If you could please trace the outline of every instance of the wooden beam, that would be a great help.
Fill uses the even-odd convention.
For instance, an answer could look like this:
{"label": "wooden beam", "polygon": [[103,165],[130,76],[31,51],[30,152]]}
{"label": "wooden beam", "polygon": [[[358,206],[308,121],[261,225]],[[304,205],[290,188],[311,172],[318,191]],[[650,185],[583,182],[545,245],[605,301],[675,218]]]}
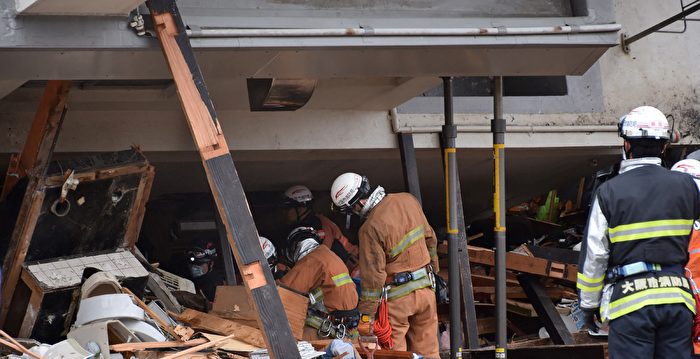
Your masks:
{"label": "wooden beam", "polygon": [[45,147],[42,151],[45,142],[53,142],[58,132],[57,126],[60,121],[60,117],[63,112],[72,81],[56,80],[48,81],[41,100],[28,133],[22,152],[12,160],[5,177],[0,199],[4,199],[17,182],[35,168],[45,163],[50,158],[46,158]]}
{"label": "wooden beam", "polygon": [[412,133],[399,133],[398,136],[399,147],[401,156],[404,181],[406,190],[414,196],[421,204],[422,202],[415,151]]}
{"label": "wooden beam", "polygon": [[245,285],[251,295],[265,343],[272,358],[300,358],[295,341],[271,272],[259,244],[258,235],[246,197],[213,105],[187,35],[186,30],[175,0],[148,0],[147,4],[153,20],[154,27],[162,48],[167,63],[174,79],[181,105],[196,146],[200,154],[217,209],[226,229],[227,238],[238,264]]}
{"label": "wooden beam", "polygon": [[208,340],[204,338],[200,338],[187,341],[177,341],[155,342],[126,343],[110,345],[110,350],[118,352],[130,352],[142,350],[170,348],[189,347],[198,345],[203,344],[208,342]]}
{"label": "wooden beam", "polygon": [[[0,311],[0,327],[4,327],[14,290],[18,283],[22,268],[42,205],[44,198],[44,178],[65,116],[66,104],[70,87],[70,81],[49,81],[39,105],[25,146],[26,156],[22,156],[26,160],[20,160],[20,165],[29,175],[29,180],[24,195],[15,227],[11,237],[3,268],[2,299],[2,307]],[[7,193],[14,184],[5,184],[3,191],[7,188]],[[13,176],[8,175],[6,179]]]}
{"label": "wooden beam", "polygon": [[234,286],[238,285],[236,274],[236,270],[235,259],[233,255],[232,249],[228,241],[225,227],[218,213],[215,214],[215,221],[216,227],[220,242],[222,253],[222,257],[225,279],[225,285]]}
{"label": "wooden beam", "polygon": [[210,332],[216,334],[223,335],[236,334],[236,339],[261,348],[265,347],[265,342],[261,331],[255,328],[240,324],[230,320],[220,318],[216,316],[190,309],[185,309],[181,314],[169,313],[177,320],[191,325],[193,328]]}
{"label": "wooden beam", "polygon": [[[475,287],[483,287],[488,286],[495,287],[495,277],[491,276],[476,274],[472,274],[472,282]],[[507,278],[506,283],[507,287],[516,286],[521,286],[517,280]]]}
{"label": "wooden beam", "polygon": [[[558,287],[548,287],[544,289],[546,296],[554,300],[559,300],[562,298],[576,299],[576,295],[574,291]],[[526,299],[529,298],[521,286],[508,286],[506,290],[507,298],[510,299]],[[495,288],[492,286],[475,286],[473,289],[475,294],[482,294],[495,295]]]}
{"label": "wooden beam", "polygon": [[[508,252],[506,255],[506,263],[507,269],[515,271],[564,280],[570,282],[576,282],[577,270],[577,265],[566,264],[539,258]],[[471,262],[490,266],[494,266],[494,251],[487,249],[473,246],[469,246],[469,258]]]}
{"label": "wooden beam", "polygon": [[529,298],[539,317],[542,321],[554,344],[575,344],[575,341],[555,307],[551,299],[547,296],[543,287],[538,278],[528,274],[519,274],[518,279]]}
{"label": "wooden beam", "polygon": [[129,216],[124,238],[124,247],[130,249],[134,247],[138,239],[146,208],[146,204],[149,198],[155,174],[155,171],[153,166],[148,165],[146,169],[141,176],[135,199],[133,208]]}

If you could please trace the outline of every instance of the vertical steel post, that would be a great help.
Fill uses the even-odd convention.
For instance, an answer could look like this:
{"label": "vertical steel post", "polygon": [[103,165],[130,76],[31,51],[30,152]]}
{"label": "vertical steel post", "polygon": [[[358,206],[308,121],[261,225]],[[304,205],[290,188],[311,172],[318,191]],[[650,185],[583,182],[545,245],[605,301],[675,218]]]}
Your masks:
{"label": "vertical steel post", "polygon": [[449,305],[450,319],[450,339],[451,359],[461,358],[461,343],[462,339],[461,326],[461,301],[459,265],[459,229],[457,215],[457,177],[456,146],[457,130],[454,124],[453,111],[452,77],[443,77],[444,99],[444,108],[445,124],[442,129],[444,148],[443,156],[445,163],[446,197],[449,270],[449,285],[450,301]]}
{"label": "vertical steel post", "polygon": [[419,180],[414,142],[412,133],[400,133],[396,136],[398,137],[400,151],[402,162],[402,166],[406,190],[410,193],[422,204],[422,198],[420,190]]}
{"label": "vertical steel post", "polygon": [[503,117],[503,80],[501,76],[496,76],[493,81],[494,97],[494,118],[491,122],[491,129],[493,136],[494,166],[494,204],[494,236],[496,244],[495,262],[496,272],[496,316],[497,320],[495,356],[496,359],[507,359],[506,298],[506,235],[505,212],[505,168],[504,164],[506,123]]}

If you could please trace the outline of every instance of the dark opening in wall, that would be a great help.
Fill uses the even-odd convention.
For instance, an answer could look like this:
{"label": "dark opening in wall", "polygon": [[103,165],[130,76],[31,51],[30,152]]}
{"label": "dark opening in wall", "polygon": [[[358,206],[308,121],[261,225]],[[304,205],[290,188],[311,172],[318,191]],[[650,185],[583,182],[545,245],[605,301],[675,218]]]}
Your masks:
{"label": "dark opening in wall", "polygon": [[[565,96],[568,92],[566,78],[565,76],[507,76],[503,78],[503,86],[504,96]],[[453,92],[455,97],[475,97],[492,96],[493,92],[492,77],[456,77],[453,82]],[[442,84],[422,94],[421,96],[430,97],[443,97],[443,91]]]}

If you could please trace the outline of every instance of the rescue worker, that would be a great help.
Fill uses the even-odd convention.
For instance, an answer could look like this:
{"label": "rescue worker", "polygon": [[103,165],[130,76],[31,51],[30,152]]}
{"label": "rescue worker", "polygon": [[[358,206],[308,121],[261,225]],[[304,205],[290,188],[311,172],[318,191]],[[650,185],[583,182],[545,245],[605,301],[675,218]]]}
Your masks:
{"label": "rescue worker", "polygon": [[190,249],[185,253],[188,260],[188,268],[193,282],[198,292],[202,293],[209,301],[213,301],[215,296],[216,286],[224,284],[224,278],[221,272],[214,271],[214,261],[217,256],[216,248],[213,242],[200,238],[196,238],[192,244]]}
{"label": "rescue worker", "polygon": [[[697,301],[700,296],[700,292],[697,285],[700,284],[700,221],[695,220],[688,250],[688,261],[686,265],[686,274],[691,281],[691,288],[695,297],[697,306]],[[686,159],[675,163],[671,170],[685,173],[691,175],[700,190],[700,161],[693,159]],[[695,357],[700,357],[700,316],[696,313],[693,329],[693,333],[692,340]],[[695,154],[700,154],[697,150]]]}
{"label": "rescue worker", "polygon": [[352,274],[356,270],[358,263],[358,248],[345,237],[340,228],[331,220],[325,216],[314,212],[313,207],[313,195],[307,186],[300,185],[295,185],[287,189],[284,194],[285,219],[288,225],[294,228],[301,226],[311,227],[315,229],[323,244],[329,248],[343,260]]}
{"label": "rescue worker", "polygon": [[373,330],[375,316],[381,298],[386,294],[389,320],[395,350],[416,352],[427,358],[439,358],[439,347],[436,333],[438,324],[436,302],[432,276],[439,269],[436,251],[437,241],[433,230],[427,220],[418,201],[409,193],[386,194],[381,185],[372,190],[367,177],[348,172],[337,177],[331,187],[331,198],[337,209],[345,213],[352,213],[366,219],[359,230],[359,234],[361,294],[358,309],[361,315],[359,330],[360,335],[370,335]]}
{"label": "rescue worker", "polygon": [[320,244],[320,238],[312,227],[299,227],[292,230],[287,238],[286,246],[284,253],[286,260],[292,267],[288,273],[279,280],[279,284],[292,290],[309,296],[313,306],[309,309],[303,336],[303,340],[314,340],[332,336],[338,338],[353,337],[352,332],[357,326],[359,319],[359,312],[357,311],[358,295],[347,268],[340,258],[327,247]]}
{"label": "rescue worker", "polygon": [[589,329],[596,330],[594,319],[599,313],[603,321],[610,320],[608,341],[610,358],[691,358],[691,335],[695,305],[683,268],[687,260],[687,249],[694,220],[700,216],[700,202],[696,186],[690,177],[661,167],[661,158],[670,138],[668,122],[663,113],[654,107],[641,106],[619,119],[619,134],[624,140],[624,159],[621,164],[619,175],[603,183],[597,190],[591,208],[580,256],[577,283],[580,305]]}
{"label": "rescue worker", "polygon": [[273,243],[267,238],[263,236],[259,236],[259,240],[261,248],[266,259],[269,267],[274,279],[280,279],[286,272],[278,268],[279,263],[277,257],[276,249]]}

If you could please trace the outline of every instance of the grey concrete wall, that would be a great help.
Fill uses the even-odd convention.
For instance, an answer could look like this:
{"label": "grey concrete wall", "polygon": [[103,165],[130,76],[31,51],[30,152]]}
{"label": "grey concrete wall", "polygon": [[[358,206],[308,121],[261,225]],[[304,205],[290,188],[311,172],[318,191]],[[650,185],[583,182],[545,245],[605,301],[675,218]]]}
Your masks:
{"label": "grey concrete wall", "polygon": [[[697,96],[700,83],[700,50],[696,41],[700,36],[700,22],[689,22],[686,33],[680,34],[657,33],[631,44],[631,54],[625,54],[619,46],[609,49],[598,62],[598,67],[591,68],[582,78],[570,77],[568,82],[573,93],[569,96],[546,98],[505,98],[504,103],[505,116],[512,125],[616,125],[618,118],[636,106],[653,105],[674,118],[683,136],[683,144],[700,144],[700,101]],[[628,1],[618,0],[614,2],[618,23],[622,24],[624,33],[633,35],[681,11],[678,2],[661,2],[649,0]],[[439,100],[418,98],[406,103],[401,118],[402,124],[417,126],[439,124],[442,120],[438,114],[441,110]],[[486,98],[457,99],[456,108],[457,112],[456,122],[462,124],[485,124],[491,117],[491,100]],[[670,25],[668,30],[682,30],[682,23]]]}

